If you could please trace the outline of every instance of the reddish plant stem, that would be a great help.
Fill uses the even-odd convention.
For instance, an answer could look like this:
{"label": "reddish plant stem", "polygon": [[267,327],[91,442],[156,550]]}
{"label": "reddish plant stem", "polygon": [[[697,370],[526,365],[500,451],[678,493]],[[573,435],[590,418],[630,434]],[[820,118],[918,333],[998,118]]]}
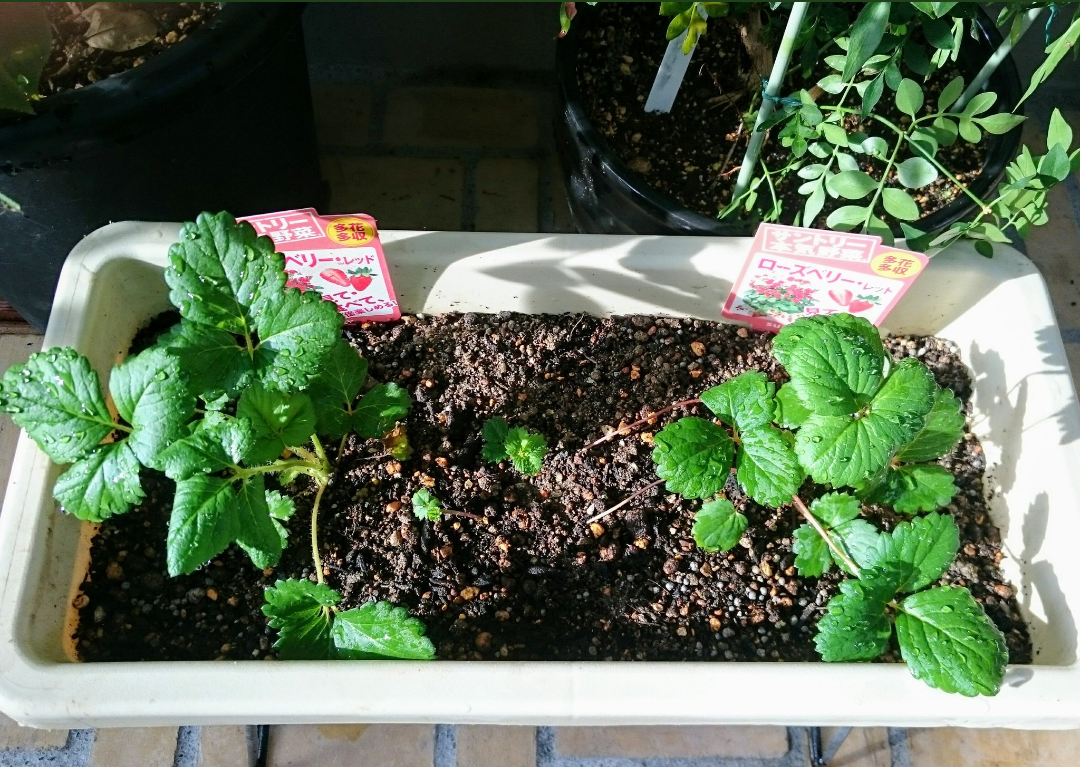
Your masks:
{"label": "reddish plant stem", "polygon": [[478,521],[483,521],[482,517],[472,513],[460,510],[443,509],[442,514],[449,516],[459,516],[469,518]]}
{"label": "reddish plant stem", "polygon": [[586,521],[586,524],[590,524],[611,514],[617,511],[636,498],[665,481],[666,480],[660,479],[649,484],[640,489],[614,506],[594,516]]}
{"label": "reddish plant stem", "polygon": [[845,563],[856,577],[859,577],[860,573],[859,567],[841,547],[836,543],[832,537],[821,525],[798,496],[794,495],[792,496],[794,504],[807,521],[818,533],[826,542],[835,555]]}
{"label": "reddish plant stem", "polygon": [[668,406],[646,417],[626,426],[621,427],[583,447],[578,453],[582,453],[600,444],[604,443],[613,439],[617,436],[628,433],[633,429],[653,421],[660,416],[676,408],[689,406],[702,403],[699,397],[678,402]]}

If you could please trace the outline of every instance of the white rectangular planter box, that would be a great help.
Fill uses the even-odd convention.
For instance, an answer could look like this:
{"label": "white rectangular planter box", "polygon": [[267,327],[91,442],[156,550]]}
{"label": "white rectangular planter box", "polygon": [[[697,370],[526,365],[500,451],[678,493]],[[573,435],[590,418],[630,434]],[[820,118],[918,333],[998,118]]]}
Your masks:
{"label": "white rectangular planter box", "polygon": [[[82,664],[70,661],[71,599],[85,572],[87,537],[79,520],[59,514],[50,492],[59,471],[24,434],[20,438],[0,523],[0,710],[23,724],[58,727],[241,723],[422,722],[553,724],[769,723],[799,725],[995,726],[1037,728],[1080,728],[1080,666],[1076,660],[1080,599],[1080,413],[1063,346],[1043,280],[1028,259],[1005,247],[990,261],[962,249],[936,258],[888,321],[888,332],[935,334],[955,341],[974,373],[974,426],[988,457],[987,487],[1007,557],[1002,566],[1018,592],[1034,641],[1035,664],[1010,667],[998,697],[970,699],[941,693],[912,678],[902,664],[685,662],[185,662]],[[407,232],[383,231],[382,238],[404,312],[486,311],[644,313],[720,319],[720,307],[747,254],[749,239]],[[178,237],[176,224],[121,223],[102,228],[79,244],[64,267],[44,346],[75,346],[102,372],[122,357],[138,327],[169,305],[162,275],[168,247]]]}

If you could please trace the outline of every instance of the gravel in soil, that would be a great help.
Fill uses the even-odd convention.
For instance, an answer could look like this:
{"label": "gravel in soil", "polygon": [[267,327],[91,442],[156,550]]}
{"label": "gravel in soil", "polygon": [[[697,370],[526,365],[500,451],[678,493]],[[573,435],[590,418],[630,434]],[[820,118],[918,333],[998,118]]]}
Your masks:
{"label": "gravel in soil", "polygon": [[[699,501],[686,501],[657,487],[611,516],[590,525],[585,520],[655,480],[650,455],[651,436],[678,413],[583,453],[582,446],[608,431],[752,368],[782,382],[785,373],[770,356],[770,336],[719,323],[643,316],[532,315],[528,314],[406,316],[400,321],[346,330],[347,339],[368,359],[373,380],[398,382],[416,399],[406,427],[414,455],[402,462],[383,457],[379,441],[349,441],[320,512],[322,554],[328,583],[342,592],[347,608],[377,598],[403,605],[424,621],[442,659],[815,660],[814,625],[837,586],[838,575],[800,579],[792,568],[791,533],[801,522],[793,508],[760,508],[730,482],[726,493],[751,523],[740,545],[724,555],[696,549],[690,530]],[[167,578],[164,545],[172,494],[171,481],[150,471],[143,477],[149,500],[139,509],[104,523],[93,543],[90,573],[79,598],[78,650],[85,661],[268,658],[273,638],[260,612],[263,588],[282,577],[314,577],[307,537],[312,492],[298,481],[290,545],[277,568],[259,572],[235,546],[189,577]],[[961,530],[961,553],[941,582],[967,586],[1006,635],[1013,663],[1030,662],[1032,646],[1011,586],[1002,579],[1000,534],[989,518],[983,483],[986,459],[971,433],[944,462],[961,488],[949,508]],[[525,479],[508,464],[490,465],[481,459],[480,424],[494,414],[543,434],[551,447],[540,475]],[[917,356],[966,403],[971,394],[971,380],[953,344],[936,338],[891,338],[887,344],[897,356]],[[416,520],[408,499],[425,486],[449,509],[468,511],[482,520],[449,515],[434,523]],[[888,530],[900,519],[887,508],[869,507],[865,513]],[[808,481],[801,491],[806,499],[822,491]]]}
{"label": "gravel in soil", "polygon": [[[750,56],[741,39],[736,16],[711,19],[693,54],[693,58],[670,114],[646,113],[643,108],[667,45],[665,30],[670,19],[656,15],[656,6],[644,3],[605,3],[586,9],[576,22],[584,25],[578,48],[578,86],[591,122],[616,155],[652,187],[690,209],[712,218],[729,201],[749,134],[740,128],[744,114],[751,108],[747,79],[752,67]],[[942,147],[938,156],[961,182],[968,185],[980,176],[985,154],[983,147],[959,140],[951,147]],[[942,176],[929,186],[911,192],[924,216],[942,207],[961,193]],[[781,223],[792,223],[806,200],[795,191],[804,181],[793,175],[777,184],[778,195],[784,203]],[[960,72],[951,66],[936,72],[923,86],[926,95],[924,112],[930,114],[942,88]],[[763,149],[763,158],[774,171],[788,163],[791,151],[780,147],[773,130]],[[897,124],[907,126],[911,119],[894,107],[894,93],[887,88],[875,111]],[[872,122],[859,123],[853,116],[844,123],[849,133],[858,130],[886,139],[890,147],[895,143],[895,133]],[[791,67],[787,93],[810,87],[828,73],[825,69],[803,81],[796,65]],[[875,178],[881,177],[882,163],[855,154],[861,168]],[[818,220],[819,224],[833,210],[852,201],[828,199]],[[898,163],[915,154],[906,145],[897,156]],[[817,98],[818,104],[834,103],[838,97],[823,94]],[[886,186],[901,186],[892,170]],[[883,215],[885,222],[896,223],[889,215]],[[763,186],[761,200],[769,197]]]}

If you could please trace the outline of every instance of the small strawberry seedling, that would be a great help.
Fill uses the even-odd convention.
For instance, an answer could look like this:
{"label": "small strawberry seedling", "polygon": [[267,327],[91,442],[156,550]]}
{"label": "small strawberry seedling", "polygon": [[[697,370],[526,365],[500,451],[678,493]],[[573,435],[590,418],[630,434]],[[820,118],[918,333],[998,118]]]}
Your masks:
{"label": "small strawberry seedling", "polygon": [[531,476],[540,472],[543,460],[547,452],[547,444],[543,435],[529,431],[523,427],[510,428],[503,418],[496,416],[485,422],[482,433],[483,441],[482,455],[485,460],[496,463],[509,459],[517,471],[526,476]]}
{"label": "small strawberry seedling", "polygon": [[[162,471],[177,484],[166,544],[168,572],[173,576],[192,572],[236,542],[260,569],[276,565],[288,540],[287,523],[294,513],[293,501],[265,484],[275,474],[284,486],[306,474],[316,487],[311,518],[312,553],[317,582],[285,580],[266,592],[265,612],[280,635],[276,646],[282,658],[433,657],[435,648],[422,635],[422,625],[399,608],[380,602],[338,612],[339,594],[325,585],[317,538],[319,505],[335,471],[321,438],[342,439],[339,456],[349,433],[372,439],[394,434],[412,405],[408,394],[393,383],[376,385],[361,396],[368,365],[341,337],[342,318],[333,304],[285,285],[284,260],[269,240],[225,213],[202,215],[181,229],[180,241],[170,248],[165,278],[182,320],[152,346],[111,369],[107,385],[116,414],[110,410],[96,374],[87,359],[71,348],[46,350],[7,371],[0,386],[0,404],[55,463],[72,464],[58,479],[53,495],[68,513],[94,523],[125,512],[144,499],[140,478],[142,467]],[[408,448],[399,432],[392,449]]]}

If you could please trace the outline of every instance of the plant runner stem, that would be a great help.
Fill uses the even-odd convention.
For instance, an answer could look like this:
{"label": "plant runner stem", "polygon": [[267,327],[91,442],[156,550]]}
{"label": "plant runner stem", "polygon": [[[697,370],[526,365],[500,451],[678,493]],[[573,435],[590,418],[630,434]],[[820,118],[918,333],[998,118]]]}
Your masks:
{"label": "plant runner stem", "polygon": [[751,136],[740,170],[736,185],[731,197],[732,202],[738,199],[748,188],[758,161],[765,133],[760,127],[770,116],[774,108],[774,103],[769,99],[777,97],[784,86],[792,52],[808,6],[808,2],[794,2],[769,79],[764,98],[756,118],[754,131]]}
{"label": "plant runner stem", "polygon": [[317,525],[318,513],[320,502],[327,485],[326,482],[319,482],[317,491],[313,505],[311,519],[311,542],[313,559],[318,583],[324,585],[324,577],[322,560],[319,552],[318,537],[317,533],[318,529]]}
{"label": "plant runner stem", "polygon": [[692,398],[675,403],[631,424],[619,428],[583,447],[578,453],[582,453],[598,445],[609,441],[620,435],[629,433],[629,431],[652,421],[664,414],[676,408],[699,404],[702,402],[699,398]]}
{"label": "plant runner stem", "polygon": [[858,566],[840,546],[834,541],[832,537],[822,526],[797,495],[793,495],[792,497],[795,506],[810,524],[826,542],[835,555],[847,565],[856,577],[860,577],[860,571]]}
{"label": "plant runner stem", "polygon": [[472,519],[478,521],[482,521],[482,517],[472,513],[460,510],[444,509],[442,513],[449,516],[460,516]]}
{"label": "plant runner stem", "polygon": [[590,524],[599,520],[617,511],[639,496],[651,489],[664,482],[666,480],[660,479],[645,486],[614,506],[594,516],[586,521],[586,524]]}

